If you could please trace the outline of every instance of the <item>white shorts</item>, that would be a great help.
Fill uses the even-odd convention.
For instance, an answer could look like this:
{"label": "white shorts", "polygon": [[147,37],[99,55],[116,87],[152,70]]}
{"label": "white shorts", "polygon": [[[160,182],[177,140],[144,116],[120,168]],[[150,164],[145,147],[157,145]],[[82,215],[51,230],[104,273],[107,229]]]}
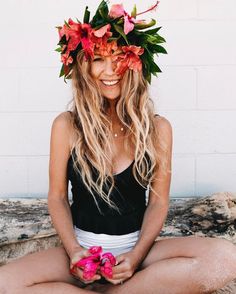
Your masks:
{"label": "white shorts", "polygon": [[118,235],[98,234],[82,230],[74,226],[74,230],[78,241],[81,246],[87,249],[92,246],[102,246],[103,250],[103,252],[110,252],[115,256],[117,256],[123,253],[130,251],[135,245],[138,239],[140,231],[136,231],[128,234],[122,235]]}

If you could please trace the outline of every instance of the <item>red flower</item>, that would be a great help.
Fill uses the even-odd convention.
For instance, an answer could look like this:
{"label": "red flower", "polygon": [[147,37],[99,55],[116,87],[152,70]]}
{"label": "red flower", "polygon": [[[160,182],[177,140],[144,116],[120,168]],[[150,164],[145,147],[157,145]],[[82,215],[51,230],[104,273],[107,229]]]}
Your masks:
{"label": "red flower", "polygon": [[119,75],[123,75],[124,73],[128,68],[133,70],[137,72],[142,70],[142,63],[140,58],[139,55],[141,55],[144,53],[144,49],[140,47],[132,45],[128,46],[124,46],[123,45],[122,50],[125,54],[118,55],[117,58],[117,64],[116,73]]}

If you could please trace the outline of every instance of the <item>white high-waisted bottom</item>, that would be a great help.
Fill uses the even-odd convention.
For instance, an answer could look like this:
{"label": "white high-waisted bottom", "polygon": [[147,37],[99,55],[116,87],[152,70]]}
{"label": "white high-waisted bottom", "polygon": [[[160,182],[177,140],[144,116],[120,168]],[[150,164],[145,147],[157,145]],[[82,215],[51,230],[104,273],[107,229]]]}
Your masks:
{"label": "white high-waisted bottom", "polygon": [[87,249],[92,246],[102,246],[103,250],[103,252],[110,252],[115,256],[117,256],[123,253],[130,251],[135,245],[138,239],[140,231],[136,231],[128,234],[122,235],[116,235],[98,234],[82,230],[74,226],[74,230],[78,241],[81,246]]}

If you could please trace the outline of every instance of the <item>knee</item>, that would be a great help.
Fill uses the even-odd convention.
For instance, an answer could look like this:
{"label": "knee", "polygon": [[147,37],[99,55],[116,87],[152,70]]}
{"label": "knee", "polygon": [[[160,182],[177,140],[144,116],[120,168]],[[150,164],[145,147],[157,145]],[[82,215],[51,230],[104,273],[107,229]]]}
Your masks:
{"label": "knee", "polygon": [[[5,269],[5,266],[2,266],[0,269],[0,294],[15,294],[20,293],[20,287],[19,283],[17,286],[16,280],[12,274]],[[21,293],[23,293],[22,291]]]}
{"label": "knee", "polygon": [[236,274],[236,246],[231,242],[227,240],[223,239],[218,239],[214,238],[216,239],[212,239],[212,246],[210,247],[210,251],[212,251],[212,256],[221,266],[223,268],[228,267],[226,268],[233,270]]}
{"label": "knee", "polygon": [[210,238],[207,240],[209,241],[208,252],[199,258],[200,262],[200,266],[202,270],[200,275],[199,275],[202,293],[210,293],[215,290],[219,289],[229,282],[236,278],[236,246],[232,243],[224,239]]}

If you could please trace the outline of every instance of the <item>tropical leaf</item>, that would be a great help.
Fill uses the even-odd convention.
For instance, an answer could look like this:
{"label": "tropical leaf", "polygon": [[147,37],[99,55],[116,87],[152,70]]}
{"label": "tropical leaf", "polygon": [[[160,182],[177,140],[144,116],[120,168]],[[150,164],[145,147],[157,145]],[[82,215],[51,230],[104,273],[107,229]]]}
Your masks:
{"label": "tropical leaf", "polygon": [[56,49],[54,50],[61,53],[62,52],[62,48],[60,47]]}
{"label": "tropical leaf", "polygon": [[131,13],[131,16],[135,18],[136,18],[137,11],[136,4],[135,4]]}
{"label": "tropical leaf", "polygon": [[136,23],[135,26],[136,29],[144,29],[154,26],[156,24],[156,20],[154,19],[153,19],[148,23]]}
{"label": "tropical leaf", "polygon": [[118,24],[113,24],[114,29],[121,35],[128,45],[129,45],[129,43],[127,38],[121,26],[117,25]]}
{"label": "tropical leaf", "polygon": [[155,34],[163,27],[158,27],[156,28],[144,31],[143,33],[151,35]]}
{"label": "tropical leaf", "polygon": [[65,74],[64,69],[64,65],[63,63],[61,68],[59,77],[61,77]]}
{"label": "tropical leaf", "polygon": [[[104,22],[104,18],[107,18],[108,16],[108,7],[106,1],[103,0],[98,7],[96,12],[91,22],[92,27],[96,26]],[[102,20],[101,18],[102,16]]]}
{"label": "tropical leaf", "polygon": [[90,13],[89,9],[88,11],[88,6],[86,6],[84,14],[83,22],[85,23],[89,23]]}
{"label": "tropical leaf", "polygon": [[147,42],[153,44],[161,43],[165,43],[166,42],[164,38],[159,35],[149,35],[148,33],[146,40]]}

